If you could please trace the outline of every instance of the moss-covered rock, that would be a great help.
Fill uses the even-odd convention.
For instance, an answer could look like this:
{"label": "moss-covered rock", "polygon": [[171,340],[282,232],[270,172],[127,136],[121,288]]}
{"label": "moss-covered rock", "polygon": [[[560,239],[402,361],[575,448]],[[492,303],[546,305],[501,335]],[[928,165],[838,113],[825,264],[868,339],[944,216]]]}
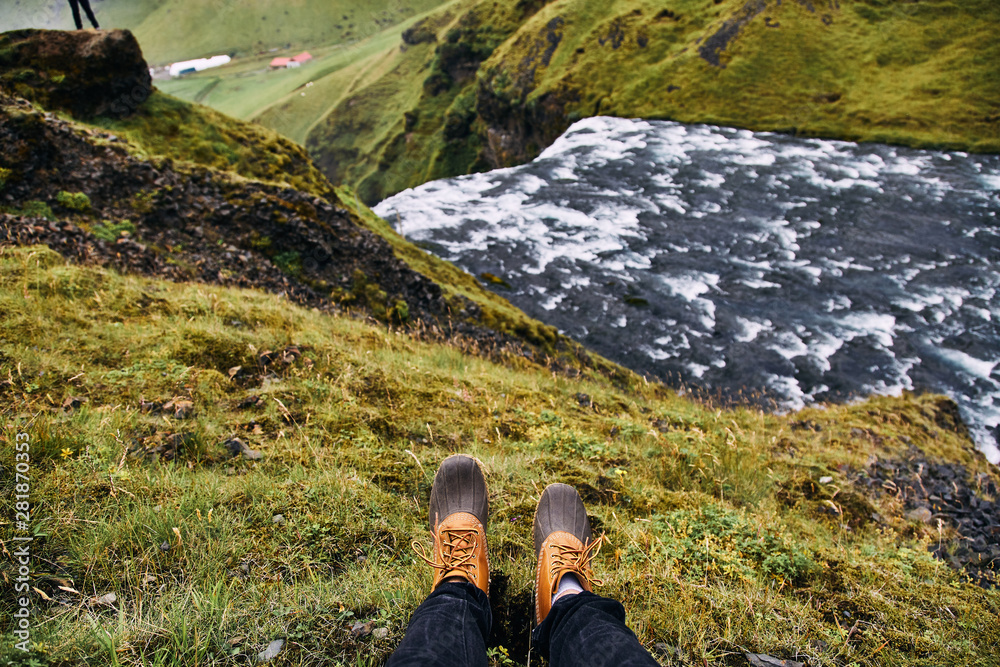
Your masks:
{"label": "moss-covered rock", "polygon": [[47,109],[67,111],[79,120],[102,116],[127,117],[136,111],[153,91],[151,76],[139,45],[132,33],[126,30],[68,32],[41,30],[21,30],[0,34],[0,85],[15,94],[31,100]]}

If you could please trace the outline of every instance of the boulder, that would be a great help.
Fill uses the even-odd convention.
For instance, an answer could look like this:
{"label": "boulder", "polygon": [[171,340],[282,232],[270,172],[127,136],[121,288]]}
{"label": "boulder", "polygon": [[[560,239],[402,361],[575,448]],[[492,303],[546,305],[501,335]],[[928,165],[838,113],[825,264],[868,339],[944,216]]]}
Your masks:
{"label": "boulder", "polygon": [[128,30],[83,31],[19,30],[0,34],[0,86],[49,110],[63,110],[82,120],[100,116],[126,117],[135,112],[153,91],[151,75],[136,38]]}

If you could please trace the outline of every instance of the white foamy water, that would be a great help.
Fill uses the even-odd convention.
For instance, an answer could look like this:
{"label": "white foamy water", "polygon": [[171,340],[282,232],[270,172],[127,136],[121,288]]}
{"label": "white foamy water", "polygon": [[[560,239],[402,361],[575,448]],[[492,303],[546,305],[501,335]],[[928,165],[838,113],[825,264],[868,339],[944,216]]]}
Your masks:
{"label": "white foamy water", "polygon": [[1000,158],[811,139],[706,126],[598,117],[579,121],[529,165],[429,183],[381,202],[375,212],[401,224],[404,235],[475,274],[487,272],[503,277],[512,288],[493,288],[531,315],[553,325],[606,356],[636,370],[726,395],[753,389],[764,392],[786,410],[816,402],[846,400],[873,393],[934,390],[954,397],[983,452],[999,463],[1000,397]]}

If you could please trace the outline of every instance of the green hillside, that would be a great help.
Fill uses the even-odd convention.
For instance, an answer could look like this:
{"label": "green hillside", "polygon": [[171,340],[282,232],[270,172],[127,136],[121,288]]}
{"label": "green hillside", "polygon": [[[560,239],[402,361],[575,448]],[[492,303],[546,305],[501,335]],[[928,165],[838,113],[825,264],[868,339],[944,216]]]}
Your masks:
{"label": "green hillside", "polygon": [[[149,0],[135,3],[95,3],[103,21],[132,28],[153,63],[228,51],[239,57],[231,66],[157,84],[166,92],[269,127],[305,146],[332,181],[352,186],[368,204],[426,180],[528,161],[578,118],[599,114],[711,123],[816,136],[990,152],[1000,150],[1000,45],[993,36],[1000,19],[1000,5],[992,0],[635,0],[522,0],[499,3],[488,0],[337,2],[256,0],[252,3]],[[318,59],[299,70],[269,71],[271,57],[291,54],[308,47]],[[54,10],[33,15],[56,25],[70,20],[62,3],[50,3]],[[0,8],[0,17],[25,16],[24,0]]]}
{"label": "green hillside", "polygon": [[[45,247],[0,248],[0,455],[13,462],[16,432],[30,435],[34,610],[31,657],[0,653],[1,665],[247,665],[275,639],[286,640],[273,665],[376,665],[398,644],[410,615],[428,591],[432,574],[410,551],[411,540],[426,541],[426,504],[435,466],[452,451],[470,452],[483,462],[491,492],[490,548],[495,635],[491,640],[500,667],[526,664],[532,600],[531,516],[540,488],[559,480],[581,489],[593,524],[609,538],[594,567],[607,584],[599,591],[623,601],[638,637],[666,665],[746,665],[745,651],[825,665],[996,665],[998,590],[981,588],[929,551],[965,548],[951,524],[923,524],[895,488],[920,493],[906,466],[953,471],[948,493],[975,493],[986,509],[1000,480],[950,416],[953,405],[936,397],[877,398],[858,404],[777,416],[746,409],[720,410],[675,395],[635,377],[618,387],[601,378],[571,378],[519,358],[502,363],[361,321],[297,307],[272,294],[122,276],[111,271],[71,265]],[[0,579],[0,612],[9,618],[12,580]],[[871,484],[879,464],[900,471],[892,483]],[[380,633],[354,636],[350,627],[369,620]],[[252,453],[231,457],[232,439],[237,437]],[[272,350],[290,350],[287,363],[271,364]],[[4,523],[0,539],[11,540],[15,524]],[[12,495],[12,477],[0,483]]]}
{"label": "green hillside", "polygon": [[[440,13],[426,22],[429,42],[407,50],[398,65],[338,103],[308,137],[309,152],[331,178],[354,184],[369,202],[430,179],[488,167],[513,165],[532,158],[576,119],[599,114],[712,123],[805,135],[984,151],[1000,151],[1000,45],[993,36],[1000,19],[1000,5],[990,0],[903,2],[864,0],[779,2],[760,0],[621,0],[597,3],[586,0],[563,0],[551,3],[464,3],[461,15]],[[281,111],[294,114],[294,100]]]}
{"label": "green hillside", "polygon": [[[332,181],[352,184],[369,204],[426,180],[530,160],[576,119],[597,114],[703,122],[826,137],[989,152],[1000,150],[1000,47],[992,35],[1000,20],[1000,5],[989,0],[909,2],[882,0],[846,0],[837,3],[724,0],[643,0],[492,3],[479,0],[456,0],[415,22],[405,38],[393,42],[394,27],[357,45],[356,56],[299,75],[259,73],[256,78],[207,75],[175,86],[188,86],[204,102],[250,116],[303,144]],[[287,80],[284,97],[253,99],[252,84],[271,91],[264,78]]]}
{"label": "green hillside", "polygon": [[[175,667],[257,664],[262,650],[281,639],[275,667],[380,665],[402,638],[408,618],[430,589],[431,573],[410,551],[411,541],[426,541],[427,500],[435,468],[450,452],[465,451],[482,460],[490,490],[491,667],[538,665],[528,651],[534,564],[530,520],[540,490],[551,481],[573,484],[585,499],[592,524],[608,541],[594,562],[603,593],[622,601],[638,637],[663,665],[744,666],[755,653],[821,666],[998,665],[1000,525],[1000,475],[975,448],[953,402],[941,396],[883,397],[778,416],[750,408],[726,409],[679,394],[592,355],[483,288],[475,278],[405,242],[346,186],[332,187],[298,147],[266,130],[157,93],[126,120],[97,119],[89,126],[39,109],[5,89],[0,97],[0,484],[5,498],[29,494],[30,518],[0,520],[0,547],[30,535],[31,638],[28,653],[13,649],[16,577],[0,569],[0,667]],[[416,101],[460,106],[469,62],[485,57],[511,23],[469,23],[459,14],[440,25],[448,45]],[[413,32],[407,52],[434,53],[424,34]],[[403,58],[380,79],[402,84]],[[29,483],[10,474],[14,461],[25,463]],[[53,46],[51,32],[17,36]],[[29,80],[52,69],[40,61]],[[47,77],[55,87],[75,82]]]}
{"label": "green hillside", "polygon": [[[223,53],[242,57],[279,48],[307,48],[356,42],[408,18],[441,4],[441,0],[365,0],[267,0],[206,2],[202,0],[92,0],[91,4],[102,28],[127,28],[136,35],[150,64],[155,65]],[[73,22],[68,3],[63,0],[12,0],[0,6],[0,25],[5,30],[25,28],[73,29]]]}
{"label": "green hillside", "polygon": [[207,105],[238,118],[258,121],[303,145],[311,128],[328,113],[348,90],[379,76],[377,65],[398,52],[399,34],[424,15],[417,15],[391,27],[385,28],[357,42],[309,47],[314,60],[302,68],[271,70],[268,66],[273,57],[295,55],[299,48],[283,48],[276,52],[244,57],[225,67],[188,75],[177,79],[156,81],[159,88],[183,99]]}

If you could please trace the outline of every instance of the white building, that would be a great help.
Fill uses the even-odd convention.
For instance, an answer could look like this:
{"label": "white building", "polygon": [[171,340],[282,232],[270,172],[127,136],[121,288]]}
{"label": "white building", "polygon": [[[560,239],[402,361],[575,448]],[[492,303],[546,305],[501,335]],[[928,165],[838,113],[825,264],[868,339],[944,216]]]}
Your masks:
{"label": "white building", "polygon": [[231,62],[230,56],[226,55],[221,55],[208,58],[204,58],[174,63],[169,66],[169,73],[171,77],[175,77],[185,74],[221,66]]}

